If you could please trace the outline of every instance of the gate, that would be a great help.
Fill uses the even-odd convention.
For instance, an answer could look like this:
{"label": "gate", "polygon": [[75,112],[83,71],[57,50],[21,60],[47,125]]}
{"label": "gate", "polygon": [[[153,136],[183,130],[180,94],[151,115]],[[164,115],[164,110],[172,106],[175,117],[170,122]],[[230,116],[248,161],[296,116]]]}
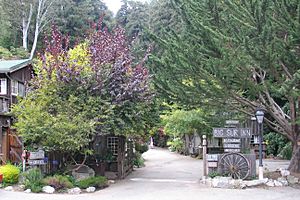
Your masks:
{"label": "gate", "polygon": [[23,147],[23,143],[18,135],[17,136],[16,130],[8,128],[7,130],[8,144],[8,150],[9,155],[8,156],[8,160],[13,163],[22,163],[22,157]]}

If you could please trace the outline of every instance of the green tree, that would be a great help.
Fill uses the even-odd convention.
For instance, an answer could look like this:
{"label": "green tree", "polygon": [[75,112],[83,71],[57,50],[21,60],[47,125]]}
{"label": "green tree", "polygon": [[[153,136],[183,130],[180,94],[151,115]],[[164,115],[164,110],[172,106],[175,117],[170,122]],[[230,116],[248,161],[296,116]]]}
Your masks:
{"label": "green tree", "polygon": [[57,16],[54,22],[58,27],[60,31],[64,34],[68,34],[70,37],[70,42],[72,45],[79,41],[82,41],[90,28],[91,28],[91,24],[99,21],[101,16],[104,16],[102,22],[103,20],[103,24],[107,27],[111,27],[112,23],[112,16],[113,16],[112,12],[108,10],[107,6],[100,0],[64,0],[56,3],[55,6],[57,9]]}
{"label": "green tree", "polygon": [[77,45],[72,49],[68,49],[68,38],[61,34],[55,26],[53,26],[51,38],[45,40],[46,49],[35,65],[35,77],[30,81],[28,95],[12,108],[12,112],[17,118],[15,126],[27,145],[41,146],[52,151],[75,152],[88,146],[96,134],[119,134],[131,136],[138,134],[145,134],[144,130],[151,126],[151,122],[147,123],[153,109],[149,106],[152,104],[153,92],[150,86],[150,77],[147,69],[141,63],[137,65],[132,64],[126,41],[126,37],[123,29],[117,28],[111,32],[106,29],[102,29],[102,24],[98,23],[90,33],[85,42]]}
{"label": "green tree", "polygon": [[300,64],[298,47],[299,48],[300,31],[299,15],[300,5],[298,1],[274,1],[270,0],[238,1],[231,0],[219,1],[174,0],[178,13],[184,18],[186,30],[179,35],[170,33],[165,37],[160,37],[157,41],[167,51],[151,59],[155,64],[152,69],[156,76],[157,86],[175,101],[175,100],[185,105],[212,105],[218,107],[225,104],[251,116],[257,107],[262,107],[266,112],[265,122],[274,130],[288,138],[293,143],[293,155],[289,168],[293,172],[300,172],[300,147],[298,143],[300,139],[299,118],[299,64]]}

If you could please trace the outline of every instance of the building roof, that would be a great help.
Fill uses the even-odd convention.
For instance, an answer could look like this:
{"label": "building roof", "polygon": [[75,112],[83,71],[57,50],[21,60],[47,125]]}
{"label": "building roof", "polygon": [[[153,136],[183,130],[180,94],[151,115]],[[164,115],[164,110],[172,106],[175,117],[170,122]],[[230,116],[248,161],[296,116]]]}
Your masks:
{"label": "building roof", "polygon": [[0,59],[0,73],[4,73],[17,71],[18,70],[24,67],[25,67],[30,64],[32,60],[30,59],[22,59],[20,60],[3,60],[1,61]]}

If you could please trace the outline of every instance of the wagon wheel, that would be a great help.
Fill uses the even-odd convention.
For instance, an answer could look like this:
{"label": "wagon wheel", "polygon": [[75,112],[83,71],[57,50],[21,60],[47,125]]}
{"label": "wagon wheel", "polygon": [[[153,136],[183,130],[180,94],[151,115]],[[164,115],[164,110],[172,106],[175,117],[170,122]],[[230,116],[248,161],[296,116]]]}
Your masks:
{"label": "wagon wheel", "polygon": [[225,153],[227,154],[223,154],[219,161],[219,166],[222,171],[223,174],[226,174],[230,176],[235,179],[243,179],[247,178],[250,172],[250,165],[248,159],[243,156],[242,154],[238,153]]}

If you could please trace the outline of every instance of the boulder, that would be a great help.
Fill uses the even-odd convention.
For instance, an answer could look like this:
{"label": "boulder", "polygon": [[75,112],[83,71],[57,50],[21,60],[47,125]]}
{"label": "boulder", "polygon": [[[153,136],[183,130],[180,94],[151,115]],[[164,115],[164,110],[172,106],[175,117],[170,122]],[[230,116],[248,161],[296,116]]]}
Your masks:
{"label": "boulder", "polygon": [[12,186],[8,186],[3,189],[6,191],[13,191],[14,190]]}
{"label": "boulder", "polygon": [[288,186],[288,182],[286,178],[282,177],[280,177],[276,180],[280,182],[281,182],[283,186]]}
{"label": "boulder", "polygon": [[68,189],[68,194],[70,194],[77,195],[81,193],[81,189],[78,187],[74,187],[76,188]]}
{"label": "boulder", "polygon": [[55,188],[54,188],[50,186],[44,186],[42,189],[43,192],[46,193],[51,194],[55,192]]}
{"label": "boulder", "polygon": [[232,188],[232,185],[229,183],[233,180],[232,179],[231,177],[216,177],[212,179],[212,187],[217,188]]}
{"label": "boulder", "polygon": [[72,175],[77,181],[80,180],[81,180],[91,177],[95,176],[95,171],[91,168],[85,165],[80,166],[76,165],[77,166],[73,166]]}
{"label": "boulder", "polygon": [[289,175],[288,174],[287,179],[288,183],[292,185],[295,184],[299,183],[299,178]]}
{"label": "boulder", "polygon": [[281,169],[280,167],[280,172],[282,177],[286,177],[290,175],[290,171],[286,169]]}
{"label": "boulder", "polygon": [[31,189],[27,189],[23,192],[26,193],[31,193]]}
{"label": "boulder", "polygon": [[268,179],[266,178],[262,180],[257,180],[243,181],[244,184],[248,187],[253,187],[257,186],[262,185],[268,182]]}
{"label": "boulder", "polygon": [[274,180],[273,179],[269,179],[268,182],[264,183],[266,184],[266,186],[270,187],[274,187],[275,185]]}
{"label": "boulder", "polygon": [[25,185],[22,184],[18,186],[19,188],[24,190],[25,189]]}
{"label": "boulder", "polygon": [[96,188],[94,187],[88,187],[87,189],[86,187],[86,192],[90,193],[95,192]]}
{"label": "boulder", "polygon": [[105,177],[110,180],[116,180],[118,178],[116,173],[114,172],[105,172]]}
{"label": "boulder", "polygon": [[282,187],[283,185],[280,181],[274,180],[274,183],[276,187]]}
{"label": "boulder", "polygon": [[229,181],[230,187],[230,188],[235,189],[242,189],[246,188],[246,185],[244,184],[242,179],[234,179],[236,180],[231,180]]}
{"label": "boulder", "polygon": [[115,180],[108,180],[108,184],[111,185],[109,184],[114,184],[115,182]]}

